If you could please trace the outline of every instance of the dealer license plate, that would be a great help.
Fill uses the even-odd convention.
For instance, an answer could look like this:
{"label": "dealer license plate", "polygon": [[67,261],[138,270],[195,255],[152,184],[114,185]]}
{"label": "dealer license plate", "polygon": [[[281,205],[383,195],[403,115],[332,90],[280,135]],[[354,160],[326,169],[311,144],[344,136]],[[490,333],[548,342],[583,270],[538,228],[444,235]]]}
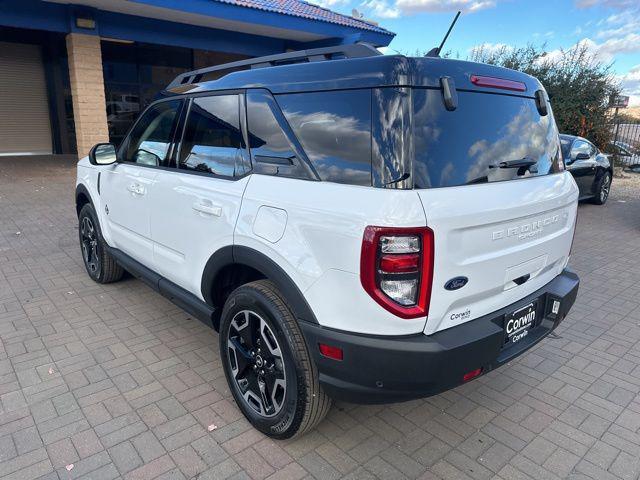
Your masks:
{"label": "dealer license plate", "polygon": [[527,337],[530,331],[537,323],[537,308],[538,300],[534,300],[534,301],[505,316],[504,326],[505,334],[505,346],[516,343]]}

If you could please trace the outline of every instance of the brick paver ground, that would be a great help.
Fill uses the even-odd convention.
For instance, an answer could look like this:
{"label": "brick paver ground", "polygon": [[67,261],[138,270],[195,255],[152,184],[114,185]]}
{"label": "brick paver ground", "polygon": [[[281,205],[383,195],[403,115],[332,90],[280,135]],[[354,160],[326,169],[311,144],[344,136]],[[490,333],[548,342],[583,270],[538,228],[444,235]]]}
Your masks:
{"label": "brick paver ground", "polygon": [[192,478],[309,478],[460,479],[639,478],[640,463],[640,199],[614,193],[607,206],[581,205],[572,264],[582,277],[580,295],[571,314],[554,335],[511,364],[455,390],[431,398],[387,406],[336,404],[317,430],[296,441],[274,442],[253,430],[234,405],[218,358],[217,335],[135,279],[101,287],[89,280],[81,263],[73,201],[74,173],[72,162],[36,159],[0,160],[0,475],[1,479],[69,478],[111,479]]}

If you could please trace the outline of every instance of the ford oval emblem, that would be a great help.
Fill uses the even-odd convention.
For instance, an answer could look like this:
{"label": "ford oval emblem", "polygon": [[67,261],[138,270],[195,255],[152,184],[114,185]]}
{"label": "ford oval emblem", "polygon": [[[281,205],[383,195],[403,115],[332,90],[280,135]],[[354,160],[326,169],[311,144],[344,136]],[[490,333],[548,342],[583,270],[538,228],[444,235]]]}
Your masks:
{"label": "ford oval emblem", "polygon": [[445,284],[444,288],[451,291],[459,289],[465,286],[468,282],[468,278],[463,276],[459,276],[451,279]]}

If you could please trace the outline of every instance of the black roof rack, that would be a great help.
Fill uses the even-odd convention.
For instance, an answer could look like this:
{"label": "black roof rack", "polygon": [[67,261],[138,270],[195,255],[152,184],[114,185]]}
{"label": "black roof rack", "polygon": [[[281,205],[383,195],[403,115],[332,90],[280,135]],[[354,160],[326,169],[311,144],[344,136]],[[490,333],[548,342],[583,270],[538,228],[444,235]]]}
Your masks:
{"label": "black roof rack", "polygon": [[187,85],[200,82],[203,76],[212,72],[230,69],[241,69],[242,67],[255,68],[260,68],[297,63],[322,61],[347,58],[359,58],[380,55],[382,54],[370,44],[362,43],[304,50],[253,58],[203,68],[178,75],[167,87],[167,90],[183,85]]}

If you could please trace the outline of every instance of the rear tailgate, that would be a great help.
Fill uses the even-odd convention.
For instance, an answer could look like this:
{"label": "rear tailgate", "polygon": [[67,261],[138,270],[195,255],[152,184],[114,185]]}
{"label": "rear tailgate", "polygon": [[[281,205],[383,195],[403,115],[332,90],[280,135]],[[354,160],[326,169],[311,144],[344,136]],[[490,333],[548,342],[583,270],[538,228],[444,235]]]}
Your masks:
{"label": "rear tailgate", "polygon": [[[568,260],[576,214],[577,189],[570,174],[564,173],[511,181],[436,189],[418,190],[427,216],[427,224],[434,232],[435,243],[434,276],[429,314],[425,329],[427,334],[451,327],[490,313],[515,302],[542,287],[562,271]],[[468,284],[456,290],[446,290],[445,283],[458,276],[468,277]]]}
{"label": "rear tailgate", "polygon": [[[578,191],[573,178],[564,170],[558,133],[550,106],[545,113],[536,102],[534,88],[529,77],[502,69],[494,71],[496,77],[508,74],[523,91],[498,90],[494,88],[460,88],[463,79],[458,80],[457,105],[446,110],[441,90],[426,88],[412,88],[413,168],[411,178],[424,206],[428,226],[434,231],[435,245],[433,286],[425,334],[455,326],[493,312],[516,302],[542,287],[560,273],[567,263],[571,245],[576,214]],[[457,277],[467,277],[467,284],[463,281],[445,288],[448,281]],[[501,78],[482,77],[490,82]]]}

